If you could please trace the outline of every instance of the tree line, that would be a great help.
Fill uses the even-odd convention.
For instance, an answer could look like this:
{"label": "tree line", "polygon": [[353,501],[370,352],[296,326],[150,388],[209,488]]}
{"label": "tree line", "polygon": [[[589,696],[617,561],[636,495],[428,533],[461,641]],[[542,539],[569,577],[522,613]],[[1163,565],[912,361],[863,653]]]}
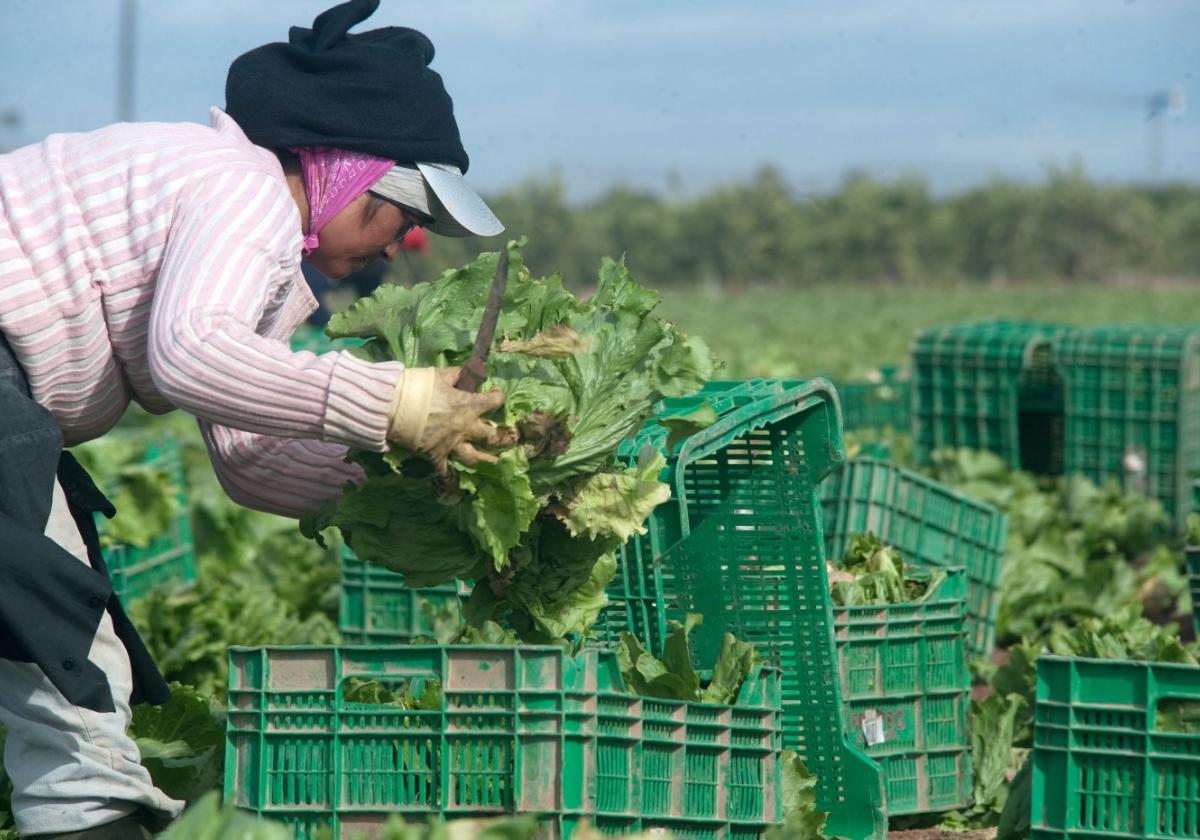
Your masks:
{"label": "tree line", "polygon": [[1095,182],[1078,167],[1052,170],[1043,182],[1032,184],[1003,179],[954,195],[935,198],[922,178],[914,176],[884,182],[859,174],[847,176],[836,191],[804,195],[768,166],[747,183],[722,186],[685,201],[619,186],[586,203],[570,203],[560,177],[528,182],[488,198],[490,204],[507,226],[505,235],[488,240],[432,237],[426,253],[410,254],[393,269],[398,279],[433,279],[442,269],[467,263],[479,250],[496,249],[505,237],[527,236],[526,261],[536,274],[561,273],[569,286],[587,286],[603,255],[624,256],[638,281],[653,286],[703,283],[733,287],[760,284],[795,286],[841,282],[912,283],[1046,279],[1092,281],[1133,275],[1200,277],[1200,184],[1114,185]]}

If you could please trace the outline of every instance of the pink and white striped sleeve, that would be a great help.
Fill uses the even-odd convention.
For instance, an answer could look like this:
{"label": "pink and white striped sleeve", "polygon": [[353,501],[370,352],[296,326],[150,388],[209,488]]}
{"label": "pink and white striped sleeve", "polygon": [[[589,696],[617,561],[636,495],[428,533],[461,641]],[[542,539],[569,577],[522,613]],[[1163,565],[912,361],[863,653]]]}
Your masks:
{"label": "pink and white striped sleeve", "polygon": [[209,423],[273,438],[307,439],[384,451],[389,406],[402,366],[398,363],[368,363],[345,352],[319,355],[293,353],[284,343],[257,335],[255,329],[273,295],[286,288],[287,279],[281,276],[278,256],[299,223],[296,207],[290,196],[270,174],[256,171],[231,171],[197,180],[185,190],[168,236],[158,276],[148,335],[149,367],[156,386],[172,403]]}
{"label": "pink and white striped sleeve", "polygon": [[343,445],[319,441],[270,437],[200,421],[200,428],[219,482],[232,500],[243,506],[285,516],[298,517],[318,509],[325,501],[339,497],[346,482],[360,483],[364,477],[361,467],[343,461],[348,449]]}

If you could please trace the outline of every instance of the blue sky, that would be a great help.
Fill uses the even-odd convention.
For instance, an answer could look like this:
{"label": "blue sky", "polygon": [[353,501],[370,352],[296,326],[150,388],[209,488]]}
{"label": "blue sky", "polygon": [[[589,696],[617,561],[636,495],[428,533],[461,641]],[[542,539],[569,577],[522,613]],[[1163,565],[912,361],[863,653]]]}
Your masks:
{"label": "blue sky", "polygon": [[[997,175],[1038,180],[1049,166],[1081,162],[1091,176],[1113,181],[1147,180],[1152,171],[1152,129],[1145,119],[1146,98],[1177,83],[1193,99],[1184,115],[1163,120],[1159,178],[1200,183],[1200,4],[1191,0],[850,0],[777,2],[500,0],[385,1],[366,25],[409,25],[428,33],[439,51],[434,63],[454,98],[465,145],[472,157],[471,180],[485,192],[556,171],[573,197],[586,198],[616,183],[692,193],[747,177],[763,164],[775,164],[799,190],[826,191],[854,168],[886,179],[911,172],[923,175],[938,193],[954,192]],[[17,127],[0,125],[0,147],[14,147],[56,131],[84,130],[115,121],[118,0],[4,0],[4,26],[0,28],[0,111],[20,114]],[[290,24],[306,25],[333,0],[138,0],[136,119],[206,121],[208,106],[222,104],[225,70],[237,54],[267,41],[284,40]]]}

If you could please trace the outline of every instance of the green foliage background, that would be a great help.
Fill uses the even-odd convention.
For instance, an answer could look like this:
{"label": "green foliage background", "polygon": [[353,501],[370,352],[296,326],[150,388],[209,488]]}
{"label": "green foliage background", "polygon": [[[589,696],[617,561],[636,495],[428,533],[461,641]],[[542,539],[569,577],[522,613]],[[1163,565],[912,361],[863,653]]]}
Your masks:
{"label": "green foliage background", "polygon": [[[933,196],[924,180],[915,175],[887,182],[852,174],[832,193],[810,194],[793,187],[774,168],[764,167],[750,182],[729,184],[694,196],[666,197],[621,186],[580,205],[568,201],[563,180],[553,177],[525,183],[490,197],[489,202],[507,226],[504,239],[528,235],[527,263],[536,274],[562,273],[565,278],[592,277],[601,256],[625,254],[633,275],[645,286],[739,286],[769,284],[799,289],[830,282],[865,281],[909,285],[956,280],[975,282],[1003,279],[1087,281],[1129,274],[1200,277],[1200,185],[1112,185],[1091,181],[1080,167],[1052,169],[1041,184],[997,179],[984,186],[947,197]],[[432,238],[429,252],[400,260],[397,275],[418,280],[432,279],[441,269],[465,264],[480,250],[496,250],[503,240]]]}
{"label": "green foliage background", "polygon": [[909,367],[909,346],[914,333],[929,326],[979,318],[1010,317],[1079,324],[1200,321],[1200,278],[1169,283],[1121,285],[1048,281],[1007,284],[960,283],[919,285],[825,284],[802,288],[759,287],[724,291],[663,288],[662,312],[688,334],[703,336],[725,368],[717,376],[728,378],[759,376],[806,378],[819,374],[831,375],[837,382],[863,379],[884,364]]}

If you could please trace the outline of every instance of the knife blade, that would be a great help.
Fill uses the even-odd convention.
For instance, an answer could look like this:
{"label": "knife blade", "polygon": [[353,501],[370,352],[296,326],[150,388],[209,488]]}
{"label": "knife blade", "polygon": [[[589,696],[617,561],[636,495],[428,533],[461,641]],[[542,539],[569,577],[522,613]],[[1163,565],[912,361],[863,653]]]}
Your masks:
{"label": "knife blade", "polygon": [[488,296],[470,357],[462,367],[460,374],[455,384],[455,388],[466,391],[476,392],[487,377],[486,364],[491,348],[507,282],[508,266],[508,255],[507,248],[501,248],[497,268]]}

